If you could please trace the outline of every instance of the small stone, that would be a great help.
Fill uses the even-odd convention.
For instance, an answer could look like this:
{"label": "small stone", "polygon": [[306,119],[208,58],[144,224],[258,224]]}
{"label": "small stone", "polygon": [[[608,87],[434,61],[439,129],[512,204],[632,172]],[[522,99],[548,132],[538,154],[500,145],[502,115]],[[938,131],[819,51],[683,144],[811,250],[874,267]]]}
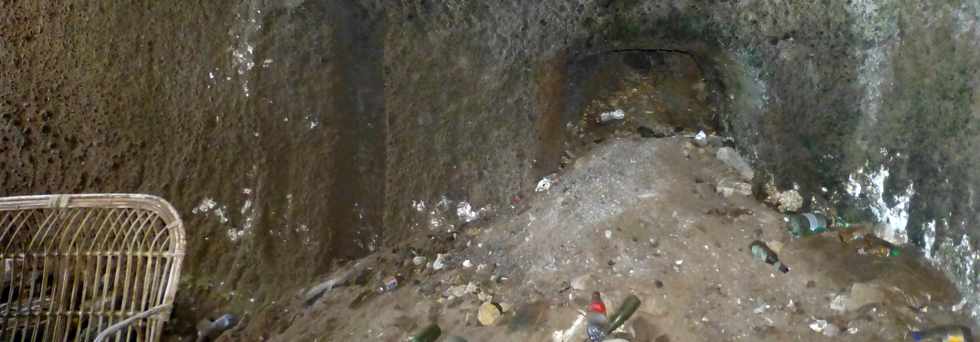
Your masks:
{"label": "small stone", "polygon": [[663,282],[659,280],[655,280],[654,284],[656,288],[662,288],[664,286]]}
{"label": "small stone", "polygon": [[466,285],[465,290],[465,292],[469,294],[472,294],[477,292],[478,290],[478,288],[475,283],[471,282],[470,282]]}
{"label": "small stone", "polygon": [[484,302],[479,308],[478,319],[481,325],[486,326],[494,326],[500,319],[502,313],[500,308],[497,304],[490,302]]}
{"label": "small stone", "polygon": [[420,266],[426,263],[427,259],[426,257],[422,256],[417,256],[412,259],[412,263],[416,266]]}
{"label": "small stone", "polygon": [[801,195],[795,190],[789,190],[779,193],[777,196],[777,200],[774,202],[778,203],[778,209],[783,212],[798,212],[802,207],[803,203],[803,199]]}
{"label": "small stone", "polygon": [[787,304],[785,307],[786,310],[791,313],[796,313],[798,308],[794,300],[791,299]]}
{"label": "small stone", "polygon": [[780,254],[784,246],[782,242],[774,240],[772,240],[767,242],[767,244],[773,252],[775,252],[777,255]]}
{"label": "small stone", "polygon": [[724,197],[729,197],[735,194],[746,196],[752,196],[752,188],[751,184],[745,182],[728,179],[721,179],[716,186],[716,191]]}
{"label": "small stone", "polygon": [[453,286],[447,289],[445,293],[447,298],[448,297],[461,297],[465,295],[466,293],[466,289],[465,285],[456,285],[458,286]]}
{"label": "small stone", "polygon": [[610,239],[612,236],[612,231],[610,230],[606,230],[604,233],[604,235],[606,239]]}
{"label": "small stone", "polygon": [[829,337],[834,337],[839,335],[841,331],[841,329],[835,325],[831,323],[828,323],[824,329],[823,328],[822,334]]}
{"label": "small stone", "polygon": [[464,268],[469,268],[473,266],[471,261],[468,259],[466,260],[463,261],[462,265]]}
{"label": "small stone", "polygon": [[577,291],[586,291],[591,288],[592,288],[594,284],[594,280],[591,274],[585,274],[575,278],[570,281],[571,288]]}

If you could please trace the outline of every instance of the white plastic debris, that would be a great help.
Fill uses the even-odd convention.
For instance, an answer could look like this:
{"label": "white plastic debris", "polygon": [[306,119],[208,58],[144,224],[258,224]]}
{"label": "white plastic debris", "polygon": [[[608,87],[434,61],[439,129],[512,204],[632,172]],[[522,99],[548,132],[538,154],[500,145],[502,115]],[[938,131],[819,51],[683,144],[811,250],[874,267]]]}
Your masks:
{"label": "white plastic debris", "polygon": [[606,230],[604,233],[604,235],[606,239],[610,239],[612,236],[612,231],[610,230]]}
{"label": "white plastic debris", "polygon": [[446,267],[444,258],[448,255],[444,254],[437,254],[437,256],[435,260],[434,260],[432,264],[432,268],[437,271],[442,269]]}
{"label": "white plastic debris", "polygon": [[696,146],[703,147],[707,145],[707,137],[706,133],[702,130],[701,129],[694,137],[694,143]]}
{"label": "white plastic debris", "polygon": [[210,198],[204,198],[197,207],[193,208],[192,211],[193,214],[206,213],[211,210],[217,206],[217,202]]}
{"label": "white plastic debris", "polygon": [[546,176],[539,181],[535,189],[535,192],[541,192],[548,191],[552,185],[552,180],[550,176]]}
{"label": "white plastic debris", "polygon": [[967,303],[967,299],[965,296],[960,302],[956,304],[951,307],[951,311],[956,312],[958,312],[962,310],[963,308]]}
{"label": "white plastic debris", "polygon": [[599,123],[605,123],[616,120],[623,120],[625,117],[625,112],[621,109],[616,109],[616,110],[608,112],[601,113],[599,119]]}
{"label": "white plastic debris", "polygon": [[468,259],[462,263],[462,266],[465,268],[469,268],[473,266],[471,261]]}
{"label": "white plastic debris", "polygon": [[833,299],[830,304],[831,309],[838,312],[842,312],[846,311],[847,306],[848,296],[844,294],[837,294]]}
{"label": "white plastic debris", "polygon": [[829,323],[825,320],[816,320],[809,325],[809,326],[811,330],[818,333],[822,333]]}
{"label": "white plastic debris", "polygon": [[473,210],[471,205],[467,201],[462,201],[457,204],[457,215],[464,223],[468,223],[473,221],[479,218],[479,212]]}

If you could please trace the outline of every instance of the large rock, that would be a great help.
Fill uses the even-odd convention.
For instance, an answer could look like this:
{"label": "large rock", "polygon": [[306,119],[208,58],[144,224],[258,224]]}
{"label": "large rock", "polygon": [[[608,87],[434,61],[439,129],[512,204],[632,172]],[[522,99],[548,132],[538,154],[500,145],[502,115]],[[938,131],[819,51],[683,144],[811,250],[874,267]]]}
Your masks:
{"label": "large rock", "polygon": [[885,301],[885,292],[878,285],[866,283],[854,283],[851,288],[850,293],[845,303],[845,311],[855,311],[869,304],[881,303]]}
{"label": "large rock", "polygon": [[742,158],[732,147],[720,147],[716,153],[716,158],[735,170],[744,181],[751,181],[754,177],[754,171],[749,163]]}
{"label": "large rock", "polygon": [[803,204],[803,198],[798,191],[794,190],[788,190],[777,194],[775,201],[777,204],[779,210],[783,212],[798,212],[802,208]]}
{"label": "large rock", "polygon": [[748,183],[731,179],[726,178],[721,180],[720,180],[716,186],[716,191],[721,194],[725,197],[729,197],[735,194],[746,196],[752,196],[752,185]]}

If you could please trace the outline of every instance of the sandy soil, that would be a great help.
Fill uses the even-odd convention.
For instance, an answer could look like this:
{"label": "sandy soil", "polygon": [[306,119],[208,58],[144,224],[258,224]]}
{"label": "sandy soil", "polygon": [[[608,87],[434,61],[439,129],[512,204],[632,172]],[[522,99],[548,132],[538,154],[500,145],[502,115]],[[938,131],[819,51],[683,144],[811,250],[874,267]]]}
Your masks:
{"label": "sandy soil", "polygon": [[[682,137],[647,139],[621,133],[584,154],[558,176],[549,191],[530,194],[495,214],[450,232],[437,231],[347,266],[354,271],[348,286],[336,288],[309,305],[303,304],[305,289],[298,289],[291,300],[271,305],[222,338],[233,340],[318,341],[401,341],[431,322],[438,322],[446,335],[460,335],[471,341],[583,341],[583,327],[576,323],[591,291],[601,291],[612,310],[631,292],[642,298],[641,308],[620,333],[632,341],[821,341],[833,338],[848,341],[907,341],[909,329],[935,324],[968,321],[951,310],[959,299],[955,289],[937,273],[922,265],[911,250],[898,257],[883,258],[861,255],[832,235],[793,240],[784,229],[783,215],[747,195],[719,195],[714,186],[723,179],[736,180],[739,175],[715,158],[715,147],[695,148]],[[747,247],[754,239],[769,242],[791,269],[786,275],[763,263],[752,260]],[[485,301],[497,302],[505,311],[495,326],[482,326],[477,319],[478,307]],[[386,276],[400,275],[398,288],[381,294],[377,290]],[[433,270],[436,254],[443,254],[444,269]],[[416,255],[428,259],[419,266],[411,261]],[[833,326],[818,332],[823,320]]]}

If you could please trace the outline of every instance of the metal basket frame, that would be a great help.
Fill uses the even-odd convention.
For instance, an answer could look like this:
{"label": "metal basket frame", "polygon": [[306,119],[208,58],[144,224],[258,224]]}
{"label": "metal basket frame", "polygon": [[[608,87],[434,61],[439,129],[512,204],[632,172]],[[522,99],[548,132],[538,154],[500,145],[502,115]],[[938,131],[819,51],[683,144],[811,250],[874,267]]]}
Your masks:
{"label": "metal basket frame", "polygon": [[186,246],[185,230],[177,212],[168,202],[156,196],[136,194],[79,194],[6,197],[0,199],[0,340],[37,341],[157,341],[172,309]]}

